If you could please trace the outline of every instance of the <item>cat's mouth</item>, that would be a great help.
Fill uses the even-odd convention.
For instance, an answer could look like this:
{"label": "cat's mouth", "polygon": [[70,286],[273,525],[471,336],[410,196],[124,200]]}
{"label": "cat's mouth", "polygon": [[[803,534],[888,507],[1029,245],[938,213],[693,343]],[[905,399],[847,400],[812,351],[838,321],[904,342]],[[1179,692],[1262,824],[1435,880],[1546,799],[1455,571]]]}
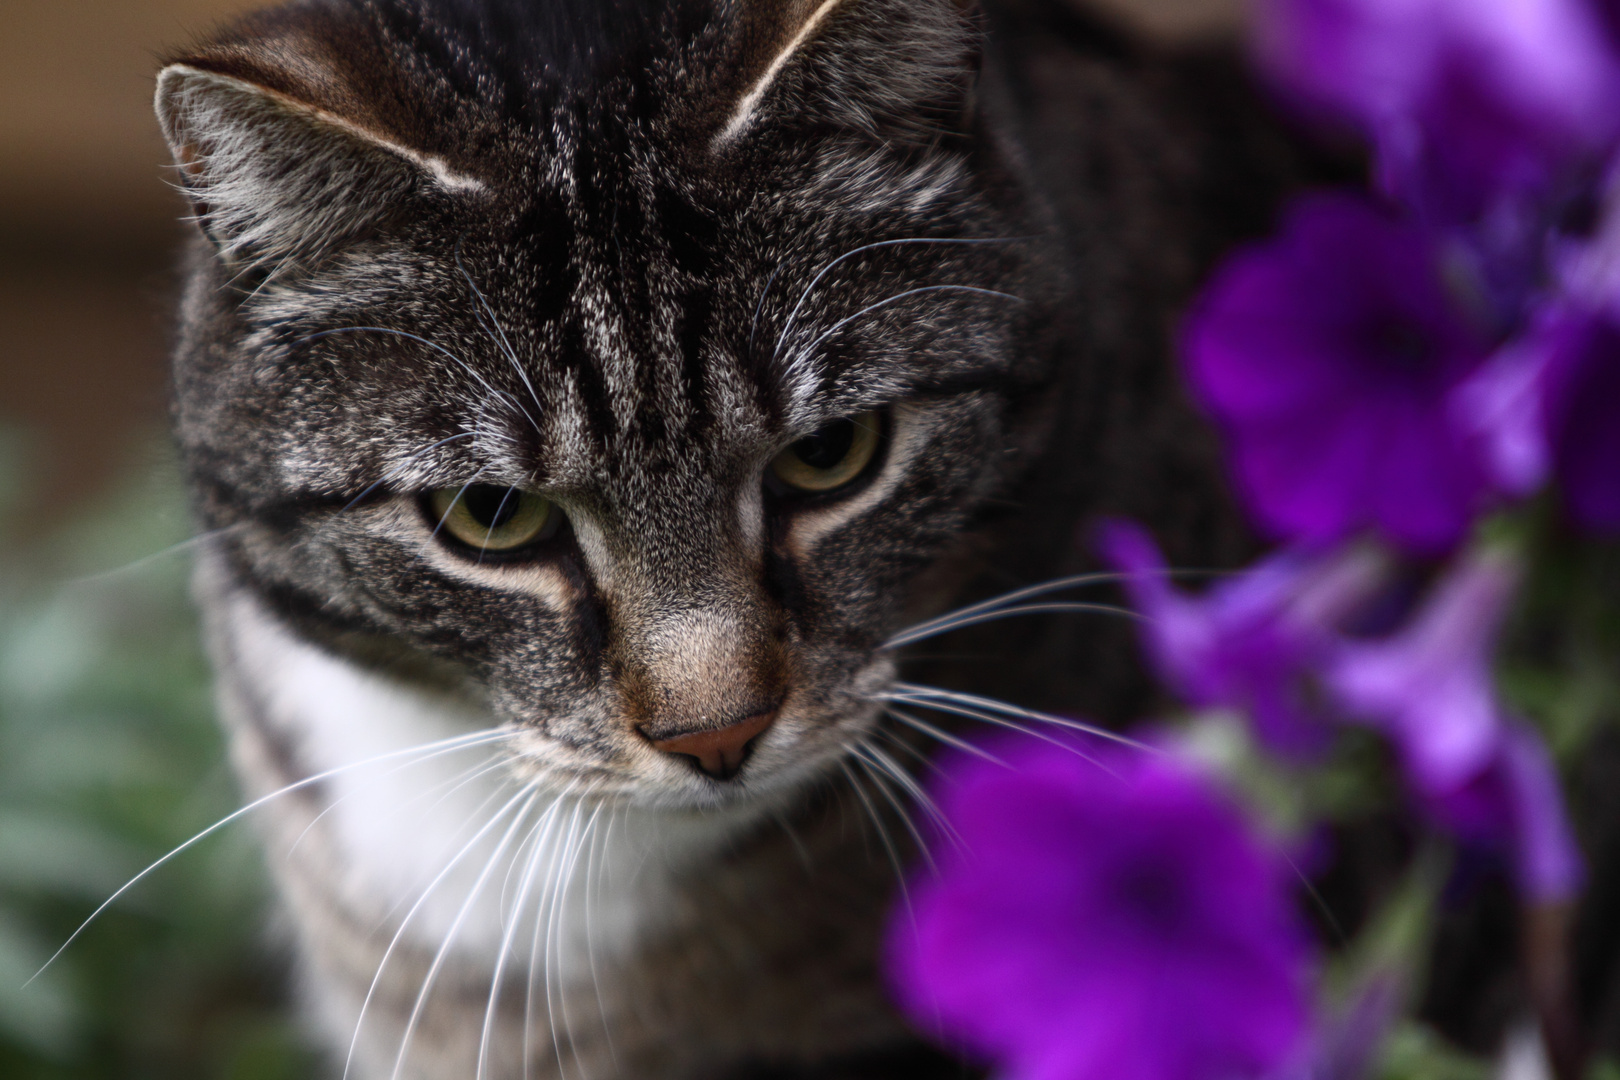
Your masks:
{"label": "cat's mouth", "polygon": [[[533,729],[513,739],[513,768],[522,778],[545,788],[568,786],[583,793],[661,810],[723,810],[754,802],[773,802],[836,774],[876,728],[882,706],[871,695],[855,693],[853,688],[833,695],[789,694],[778,708],[761,711],[729,725],[669,736],[629,725],[612,739],[612,746],[569,744]],[[856,683],[879,682],[893,677],[887,658],[875,658]],[[820,699],[821,705],[807,704],[806,698]]]}

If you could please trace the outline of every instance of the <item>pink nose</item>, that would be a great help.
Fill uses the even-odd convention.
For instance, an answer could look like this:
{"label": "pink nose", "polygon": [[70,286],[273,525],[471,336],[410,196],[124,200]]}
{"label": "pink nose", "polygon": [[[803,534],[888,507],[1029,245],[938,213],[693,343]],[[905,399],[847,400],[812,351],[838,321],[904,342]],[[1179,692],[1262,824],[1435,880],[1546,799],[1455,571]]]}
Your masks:
{"label": "pink nose", "polygon": [[693,758],[703,772],[718,779],[728,779],[739,771],[746,757],[750,743],[767,729],[776,718],[773,708],[722,728],[700,730],[661,739],[649,738],[653,746],[664,752]]}

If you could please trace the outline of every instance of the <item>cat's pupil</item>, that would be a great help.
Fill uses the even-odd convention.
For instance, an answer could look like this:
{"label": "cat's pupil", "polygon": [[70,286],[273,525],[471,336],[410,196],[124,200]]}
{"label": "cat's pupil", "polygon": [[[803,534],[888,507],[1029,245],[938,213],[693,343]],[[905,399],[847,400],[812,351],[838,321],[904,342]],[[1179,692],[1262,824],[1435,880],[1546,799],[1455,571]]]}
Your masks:
{"label": "cat's pupil", "polygon": [[848,454],[857,435],[854,420],[842,419],[828,424],[811,435],[792,443],[792,451],[802,462],[814,469],[825,470],[836,467]]}
{"label": "cat's pupil", "polygon": [[482,526],[491,530],[496,530],[511,522],[516,515],[521,503],[521,494],[517,489],[492,485],[473,485],[468,488],[461,499],[471,517]]}

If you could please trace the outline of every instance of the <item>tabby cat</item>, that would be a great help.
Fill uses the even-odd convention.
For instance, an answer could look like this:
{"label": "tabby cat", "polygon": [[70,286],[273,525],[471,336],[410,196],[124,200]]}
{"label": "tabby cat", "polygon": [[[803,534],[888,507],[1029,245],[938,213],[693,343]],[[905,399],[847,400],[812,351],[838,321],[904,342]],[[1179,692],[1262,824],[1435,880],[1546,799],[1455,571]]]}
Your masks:
{"label": "tabby cat", "polygon": [[1220,54],[1161,55],[1060,5],[919,0],[308,0],[245,19],[166,61],[156,108],[196,215],[174,370],[174,422],[206,542],[196,582],[240,776],[262,808],[271,860],[299,947],[304,1005],[340,1072],[355,1078],[632,1078],[963,1075],[909,1032],[885,1000],[876,960],[914,808],[909,754],[949,734],[916,708],[1019,716],[975,694],[1122,723],[1142,699],[1123,629],[1072,615],[989,624],[901,650],[895,635],[953,605],[1086,568],[1082,524],[1107,511],[1150,522],[1184,563],[1237,560],[1249,543],[1221,498],[1209,440],[1182,399],[1166,356],[1176,312],[1215,253],[1261,228],[1301,167]]}

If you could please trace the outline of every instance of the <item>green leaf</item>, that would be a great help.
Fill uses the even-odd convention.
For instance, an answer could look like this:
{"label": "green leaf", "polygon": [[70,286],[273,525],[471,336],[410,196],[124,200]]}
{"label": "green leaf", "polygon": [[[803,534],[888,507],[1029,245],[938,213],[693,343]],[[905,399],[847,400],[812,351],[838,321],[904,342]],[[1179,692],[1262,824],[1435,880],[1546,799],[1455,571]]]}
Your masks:
{"label": "green leaf", "polygon": [[1452,1046],[1430,1028],[1410,1021],[1398,1027],[1386,1041],[1383,1057],[1376,1075],[1382,1080],[1490,1080],[1492,1070],[1489,1062],[1466,1054]]}

